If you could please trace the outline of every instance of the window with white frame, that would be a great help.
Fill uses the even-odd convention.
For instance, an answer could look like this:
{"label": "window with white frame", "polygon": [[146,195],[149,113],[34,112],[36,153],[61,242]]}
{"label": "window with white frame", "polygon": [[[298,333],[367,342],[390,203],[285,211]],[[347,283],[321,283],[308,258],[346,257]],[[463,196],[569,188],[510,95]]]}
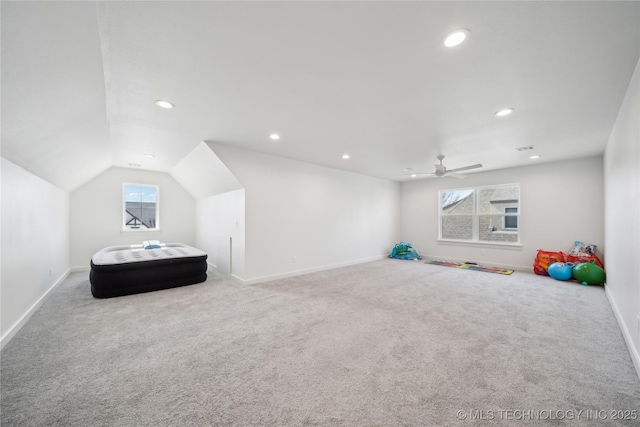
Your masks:
{"label": "window with white frame", "polygon": [[154,185],[150,185],[123,183],[123,230],[128,231],[150,231],[159,229],[159,187]]}
{"label": "window with white frame", "polygon": [[506,184],[503,185],[445,190],[441,190],[439,196],[439,240],[481,243],[512,244],[519,244],[520,184]]}

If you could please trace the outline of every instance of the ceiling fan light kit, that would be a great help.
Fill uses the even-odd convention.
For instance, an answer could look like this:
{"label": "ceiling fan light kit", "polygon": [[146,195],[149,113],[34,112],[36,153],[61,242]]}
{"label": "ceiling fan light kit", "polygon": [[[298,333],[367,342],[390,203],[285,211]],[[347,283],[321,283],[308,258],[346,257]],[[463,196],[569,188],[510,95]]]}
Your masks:
{"label": "ceiling fan light kit", "polygon": [[475,169],[483,167],[480,163],[463,167],[452,169],[448,169],[444,166],[442,162],[446,156],[443,155],[438,155],[437,158],[439,160],[439,164],[434,165],[435,167],[435,172],[431,173],[418,173],[414,172],[405,175],[410,175],[411,177],[415,177],[418,175],[427,175],[427,178],[440,177],[450,176],[457,178],[464,178],[467,176],[462,174],[456,173],[458,172]]}

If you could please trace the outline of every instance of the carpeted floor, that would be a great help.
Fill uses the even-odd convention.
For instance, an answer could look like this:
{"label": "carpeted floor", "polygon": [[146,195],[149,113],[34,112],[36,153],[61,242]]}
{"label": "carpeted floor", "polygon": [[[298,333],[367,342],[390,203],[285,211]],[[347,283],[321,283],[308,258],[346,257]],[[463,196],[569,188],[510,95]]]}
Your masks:
{"label": "carpeted floor", "polygon": [[387,259],[248,287],[213,274],[205,283],[175,289],[103,300],[94,299],[89,292],[88,273],[72,273],[1,352],[1,426],[375,426],[526,425],[540,418],[540,425],[639,425],[639,421],[612,420],[621,411],[640,411],[640,383],[602,287],[581,285],[523,273],[503,275],[429,265],[419,262]]}

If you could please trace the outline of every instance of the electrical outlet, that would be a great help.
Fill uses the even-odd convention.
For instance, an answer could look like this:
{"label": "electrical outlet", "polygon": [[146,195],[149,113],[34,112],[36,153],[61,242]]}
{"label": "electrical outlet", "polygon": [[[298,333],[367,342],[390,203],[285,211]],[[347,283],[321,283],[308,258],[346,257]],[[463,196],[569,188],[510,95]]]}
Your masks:
{"label": "electrical outlet", "polygon": [[295,256],[292,257],[292,262],[295,263],[297,263],[297,257]]}
{"label": "electrical outlet", "polygon": [[49,271],[49,275],[51,278],[52,274],[52,270],[50,267]]}
{"label": "electrical outlet", "polygon": [[637,318],[637,323],[638,333],[640,333],[640,315],[638,315]]}

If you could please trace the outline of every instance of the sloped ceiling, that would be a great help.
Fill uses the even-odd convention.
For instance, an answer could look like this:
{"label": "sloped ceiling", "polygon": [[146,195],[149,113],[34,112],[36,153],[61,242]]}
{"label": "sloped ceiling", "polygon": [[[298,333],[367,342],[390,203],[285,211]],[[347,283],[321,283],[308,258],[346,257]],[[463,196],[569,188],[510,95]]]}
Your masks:
{"label": "sloped ceiling", "polygon": [[12,3],[2,2],[1,31],[1,76],[2,156],[63,189],[71,190],[110,167],[112,163],[109,129],[105,105],[105,86],[95,5],[90,3],[66,3],[32,2]]}
{"label": "sloped ceiling", "polygon": [[186,156],[174,167],[170,170],[170,174],[196,199],[200,199],[214,195],[224,193],[243,188],[242,184],[238,180],[234,175],[205,142],[202,142],[190,153]]}
{"label": "sloped ceiling", "polygon": [[[2,2],[2,156],[63,188],[72,189],[111,165],[169,172],[205,140],[393,180],[406,180],[404,168],[430,172],[438,154],[446,154],[445,165],[452,168],[483,162],[485,170],[531,164],[530,154],[540,154],[538,161],[553,161],[602,153],[640,53],[640,2],[16,2]],[[467,42],[447,50],[440,42],[449,31],[461,28],[471,31]],[[164,111],[153,104],[158,98],[173,102],[177,108]],[[514,115],[498,119],[493,113],[504,107],[516,108]],[[533,146],[533,152],[518,152],[516,147]],[[268,138],[273,131],[282,136],[277,142]]]}

